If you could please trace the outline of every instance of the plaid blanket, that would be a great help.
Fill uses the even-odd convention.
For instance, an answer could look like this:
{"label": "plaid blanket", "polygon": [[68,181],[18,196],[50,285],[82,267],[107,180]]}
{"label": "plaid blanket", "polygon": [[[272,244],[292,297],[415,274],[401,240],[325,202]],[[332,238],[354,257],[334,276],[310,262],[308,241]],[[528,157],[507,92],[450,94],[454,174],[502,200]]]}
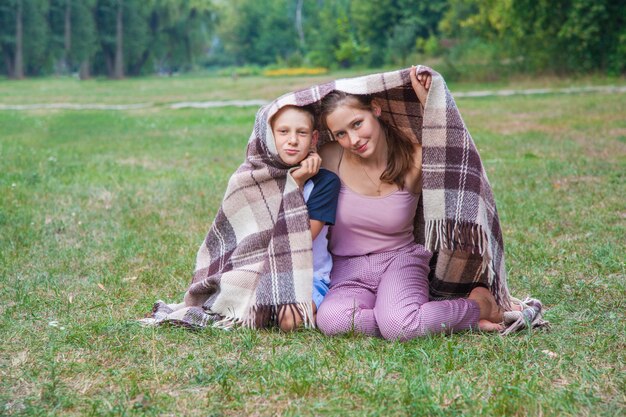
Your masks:
{"label": "plaid blanket", "polygon": [[[377,97],[382,106],[382,118],[398,127],[423,147],[423,191],[416,219],[415,238],[434,253],[431,267],[430,288],[432,299],[439,299],[466,296],[477,284],[490,288],[498,303],[507,310],[511,309],[505,269],[503,241],[494,198],[477,150],[443,78],[430,68],[419,66],[418,71],[432,73],[432,82],[424,111],[412,89],[408,69],[334,81],[284,95],[259,110],[248,144],[246,159],[229,181],[222,205],[198,253],[193,279],[182,304],[155,303],[152,316],[145,323],[175,322],[187,326],[202,327],[211,322],[226,329],[237,323],[249,327],[260,327],[276,315],[276,307],[286,304],[296,304],[305,318],[305,323],[311,327],[312,255],[308,215],[301,193],[277,155],[269,120],[284,105],[311,106],[318,109],[322,97],[334,90]],[[320,132],[320,145],[332,139],[328,132]]]}

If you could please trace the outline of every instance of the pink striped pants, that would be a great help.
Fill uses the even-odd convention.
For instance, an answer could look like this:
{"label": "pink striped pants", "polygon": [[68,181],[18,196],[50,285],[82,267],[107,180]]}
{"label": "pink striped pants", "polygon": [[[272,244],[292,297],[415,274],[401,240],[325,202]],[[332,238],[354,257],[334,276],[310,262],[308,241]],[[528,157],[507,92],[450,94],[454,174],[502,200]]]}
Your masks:
{"label": "pink striped pants", "polygon": [[392,340],[404,341],[429,334],[465,330],[476,326],[479,319],[479,308],[476,302],[466,299],[460,299],[440,301],[429,301],[429,261],[432,254],[420,245],[412,244],[402,249],[375,254],[351,257],[333,257],[330,289],[321,304],[317,313],[317,326],[325,335],[336,335],[353,331]]}

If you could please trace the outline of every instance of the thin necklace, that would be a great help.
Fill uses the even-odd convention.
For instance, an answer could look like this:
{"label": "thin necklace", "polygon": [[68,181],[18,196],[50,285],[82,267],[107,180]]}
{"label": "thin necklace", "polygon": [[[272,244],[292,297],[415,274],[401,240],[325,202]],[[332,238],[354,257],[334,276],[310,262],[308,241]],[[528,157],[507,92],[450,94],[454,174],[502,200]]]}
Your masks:
{"label": "thin necklace", "polygon": [[379,181],[378,184],[375,182],[373,180],[369,175],[365,169],[363,164],[359,163],[363,171],[372,184],[376,187],[376,191],[379,196],[381,194],[381,190],[382,182],[379,177]]}

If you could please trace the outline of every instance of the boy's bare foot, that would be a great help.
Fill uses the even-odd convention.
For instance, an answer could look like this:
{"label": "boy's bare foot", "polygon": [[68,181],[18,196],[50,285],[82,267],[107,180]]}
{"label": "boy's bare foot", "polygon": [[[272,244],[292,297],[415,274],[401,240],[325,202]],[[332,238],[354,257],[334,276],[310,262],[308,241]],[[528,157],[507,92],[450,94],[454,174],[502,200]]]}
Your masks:
{"label": "boy's bare foot", "polygon": [[503,321],[503,311],[497,304],[494,297],[489,290],[483,287],[475,287],[467,298],[473,300],[478,304],[480,311],[479,321],[478,325],[481,330],[486,331],[498,331],[503,329],[503,325],[499,324]]}
{"label": "boy's bare foot", "polygon": [[[287,304],[279,307],[278,312],[278,323],[281,330],[288,333],[294,331],[298,328],[303,325],[303,319],[300,312],[297,307],[293,304]],[[315,324],[317,310],[316,305],[312,301],[313,321]]]}

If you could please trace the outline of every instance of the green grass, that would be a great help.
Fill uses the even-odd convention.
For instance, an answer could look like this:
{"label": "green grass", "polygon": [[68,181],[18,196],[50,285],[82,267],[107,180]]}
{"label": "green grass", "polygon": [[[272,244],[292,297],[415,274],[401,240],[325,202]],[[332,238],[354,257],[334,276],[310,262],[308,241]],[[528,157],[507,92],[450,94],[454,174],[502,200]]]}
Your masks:
{"label": "green grass", "polygon": [[66,102],[81,103],[120,104],[143,103],[165,104],[175,102],[238,99],[238,100],[263,99],[270,100],[290,91],[334,79],[334,75],[289,77],[280,79],[270,79],[261,76],[233,78],[229,77],[203,77],[190,75],[178,77],[156,77],[132,78],[116,81],[105,79],[94,79],[83,81],[77,79],[59,78],[30,79],[19,82],[7,81],[0,81],[0,104],[62,103]]}
{"label": "green grass", "polygon": [[[28,79],[17,82],[0,78],[0,104],[8,105],[41,103],[116,104],[150,103],[158,106],[176,102],[191,101],[273,99],[285,93],[338,78],[354,76],[377,72],[377,70],[345,70],[319,76],[300,76],[277,78],[269,78],[261,76],[240,77],[236,79],[230,77],[218,76],[183,75],[179,77],[159,77],[155,76],[127,79],[115,81],[102,78],[98,78],[82,81],[76,78],[38,78]],[[535,77],[529,78],[519,76],[514,79],[491,84],[467,83],[450,83],[451,91],[456,92],[489,89],[581,87],[593,85],[626,85],[626,79],[617,77],[612,78],[604,77],[581,76],[576,78]]]}
{"label": "green grass", "polygon": [[[0,112],[0,414],[11,415],[369,415],[594,415],[621,416],[626,410],[625,320],[626,186],[626,95],[582,94],[457,100],[478,146],[495,193],[503,225],[510,287],[516,296],[531,294],[544,300],[553,329],[549,332],[521,333],[508,337],[475,333],[429,337],[401,344],[360,337],[327,338],[312,330],[286,335],[276,331],[192,332],[174,328],[145,329],[134,321],[146,313],[155,299],[178,300],[189,282],[197,249],[220,202],[230,173],[241,163],[256,109],[169,110],[161,107],[123,112],[65,111]],[[198,91],[216,81],[190,78],[177,80],[129,80],[119,84],[98,80],[74,90],[71,80],[0,82],[2,103],[69,102],[129,102],[227,98],[270,98],[291,88],[286,80],[259,80],[255,89]],[[124,90],[128,85],[147,85],[145,96]]]}

